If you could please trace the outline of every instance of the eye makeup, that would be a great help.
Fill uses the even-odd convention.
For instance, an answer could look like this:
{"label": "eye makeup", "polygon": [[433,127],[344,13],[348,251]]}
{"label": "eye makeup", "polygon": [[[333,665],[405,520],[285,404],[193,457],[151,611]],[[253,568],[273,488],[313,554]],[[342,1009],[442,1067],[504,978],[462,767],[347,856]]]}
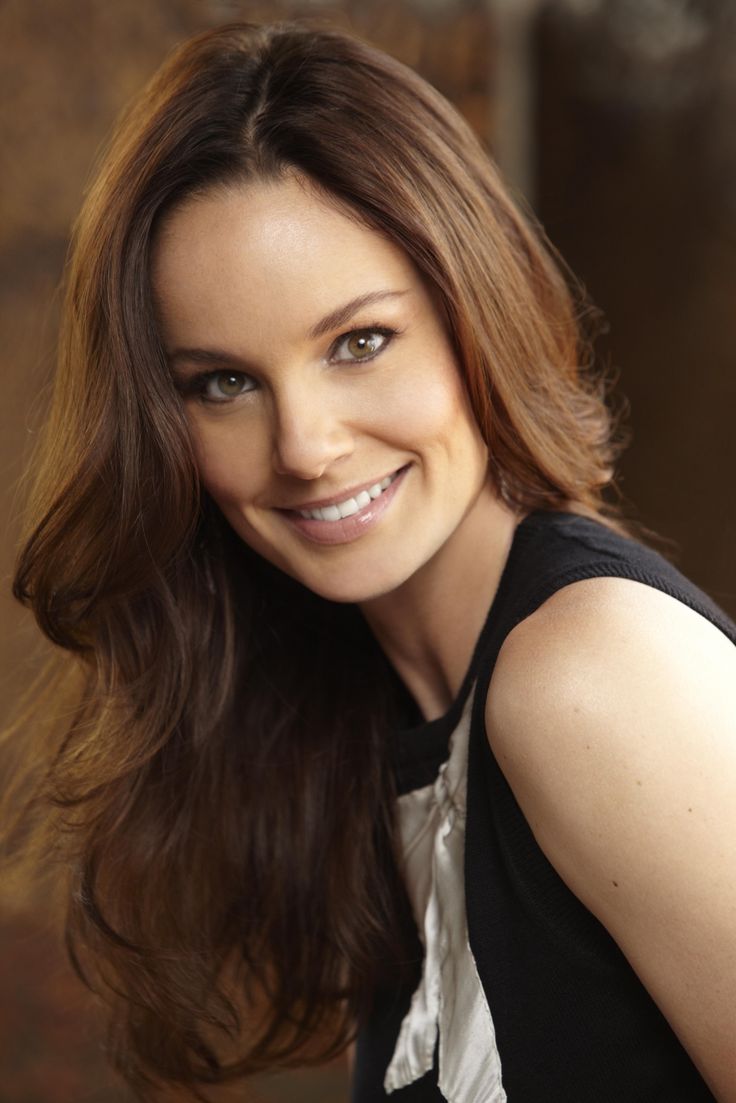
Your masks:
{"label": "eye makeup", "polygon": [[[175,387],[184,399],[195,399],[205,404],[222,405],[231,403],[258,389],[259,383],[248,373],[236,368],[222,367],[209,370],[190,373],[173,370],[172,375]],[[356,365],[372,361],[382,353],[402,331],[395,328],[375,323],[350,329],[333,340],[327,355],[328,362],[339,365]],[[177,358],[210,363],[233,359],[229,356],[219,357],[217,353],[203,350],[189,350],[178,352]],[[349,341],[358,345],[354,352],[366,351],[366,355],[339,356],[340,349],[347,348],[350,354]],[[220,387],[219,394],[214,391]]]}

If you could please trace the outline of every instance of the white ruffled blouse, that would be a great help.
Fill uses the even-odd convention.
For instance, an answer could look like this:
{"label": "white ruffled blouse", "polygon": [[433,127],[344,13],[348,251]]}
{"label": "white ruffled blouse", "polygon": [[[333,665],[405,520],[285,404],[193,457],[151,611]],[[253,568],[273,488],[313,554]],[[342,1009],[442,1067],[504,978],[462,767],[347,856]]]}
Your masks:
{"label": "white ruffled blouse", "polygon": [[460,721],[451,738],[449,758],[441,766],[434,783],[398,797],[398,817],[404,857],[404,876],[424,951],[423,974],[401,1026],[394,1052],[383,1081],[388,1094],[416,1081],[432,1068],[436,1041],[439,1033],[438,1086],[447,1103],[504,1103],[507,1097],[502,1084],[500,1062],[493,1021],[468,940],[464,884],[464,848],[466,813],[467,756],[473,693],[469,695]]}

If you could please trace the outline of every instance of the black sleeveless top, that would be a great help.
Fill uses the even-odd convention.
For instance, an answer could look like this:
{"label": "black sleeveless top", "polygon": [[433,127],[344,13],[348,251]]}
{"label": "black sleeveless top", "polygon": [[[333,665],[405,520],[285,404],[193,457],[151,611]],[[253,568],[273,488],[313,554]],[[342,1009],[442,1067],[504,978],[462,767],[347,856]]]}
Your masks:
{"label": "black sleeveless top", "polygon": [[[485,701],[496,658],[508,633],[560,588],[578,580],[606,576],[629,578],[661,590],[703,615],[736,643],[736,627],[714,603],[653,550],[615,534],[596,522],[566,513],[535,512],[518,526],[500,584],[459,694],[446,716],[397,734],[395,768],[399,795],[433,782],[473,684],[477,684],[469,739],[465,873],[466,907],[470,945],[493,1018],[508,1103],[697,1103],[715,1100],[673,1032],[608,932],[565,885],[540,849],[492,753],[485,732]],[[370,1017],[358,1037],[351,1103],[375,1103],[386,1098],[401,1103],[439,1103],[443,1098],[437,1086],[437,1054],[432,1072],[388,1096],[381,1085],[416,984],[378,993]]]}

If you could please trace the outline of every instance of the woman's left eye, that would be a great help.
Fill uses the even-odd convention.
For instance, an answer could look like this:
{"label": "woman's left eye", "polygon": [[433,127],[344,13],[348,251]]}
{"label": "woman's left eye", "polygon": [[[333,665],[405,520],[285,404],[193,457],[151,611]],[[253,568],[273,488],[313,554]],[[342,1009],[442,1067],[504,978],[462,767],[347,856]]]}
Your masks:
{"label": "woman's left eye", "polygon": [[333,362],[358,362],[370,360],[386,347],[395,335],[396,331],[386,327],[371,327],[373,328],[354,330],[338,338],[331,351],[330,358]]}

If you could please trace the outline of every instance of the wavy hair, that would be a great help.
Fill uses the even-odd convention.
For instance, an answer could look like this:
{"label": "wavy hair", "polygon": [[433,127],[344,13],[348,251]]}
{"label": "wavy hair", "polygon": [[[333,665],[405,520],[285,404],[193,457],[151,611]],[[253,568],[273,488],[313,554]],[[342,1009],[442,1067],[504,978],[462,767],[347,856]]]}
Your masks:
{"label": "wavy hair", "polygon": [[[142,1097],[173,1081],[198,1095],[202,1086],[274,1066],[321,1061],[340,1052],[354,1035],[382,978],[416,968],[416,946],[395,852],[390,732],[396,721],[396,687],[386,661],[355,607],[326,603],[271,567],[239,541],[200,486],[182,406],[169,375],[153,308],[149,269],[156,228],[179,201],[208,189],[296,171],[406,252],[436,294],[490,458],[491,477],[503,498],[517,510],[568,508],[600,516],[614,457],[610,422],[565,276],[539,233],[513,204],[479,141],[451,106],[415,73],[353,37],[300,24],[233,24],[196,36],[175,52],[129,110],[113,138],[75,229],[68,268],[57,376],[13,590],[65,658],[66,699],[13,791],[30,864],[51,851],[66,869],[67,941],[78,971],[109,1004],[112,1060]],[[27,722],[41,731],[38,707]]]}

